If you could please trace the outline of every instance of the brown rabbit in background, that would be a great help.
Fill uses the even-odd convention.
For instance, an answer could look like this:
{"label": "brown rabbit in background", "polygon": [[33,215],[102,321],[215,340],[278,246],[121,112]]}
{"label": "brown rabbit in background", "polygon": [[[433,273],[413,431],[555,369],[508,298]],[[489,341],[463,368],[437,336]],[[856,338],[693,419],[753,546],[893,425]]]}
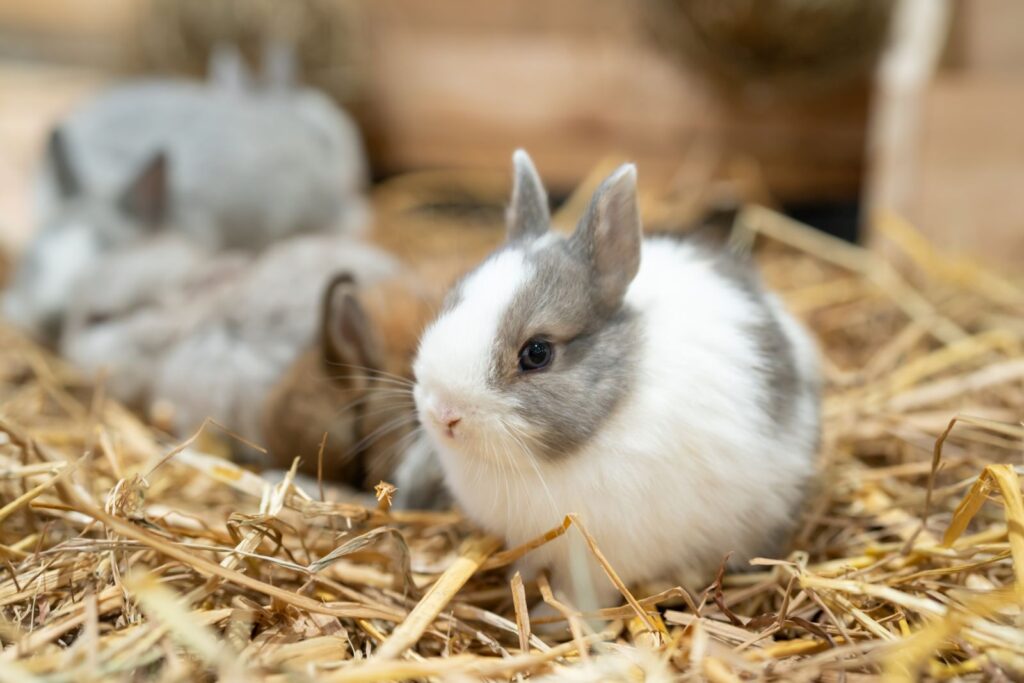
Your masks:
{"label": "brown rabbit in background", "polygon": [[[378,223],[371,240],[402,261],[405,267],[398,275],[370,284],[361,283],[348,272],[339,273],[324,288],[319,335],[285,373],[267,397],[263,414],[264,436],[272,467],[286,469],[300,456],[300,471],[312,477],[322,473],[323,479],[368,490],[381,480],[394,481],[404,453],[421,445],[411,392],[412,378],[411,367],[421,332],[438,311],[450,286],[503,240],[502,223],[466,225],[448,221],[404,219]],[[448,503],[438,469],[436,478],[423,470],[398,496],[404,507],[437,507]]]}
{"label": "brown rabbit in background", "polygon": [[[268,396],[264,411],[264,442],[271,454],[271,465],[285,470],[296,456],[303,458],[299,470],[314,477],[321,470],[324,478],[364,489],[392,476],[400,451],[399,445],[413,432],[415,419],[408,387],[411,383],[410,369],[420,332],[431,317],[444,294],[440,288],[428,286],[410,273],[361,288],[349,273],[339,274],[328,283],[323,294],[319,336],[286,372]],[[322,463],[317,461],[323,443]]]}

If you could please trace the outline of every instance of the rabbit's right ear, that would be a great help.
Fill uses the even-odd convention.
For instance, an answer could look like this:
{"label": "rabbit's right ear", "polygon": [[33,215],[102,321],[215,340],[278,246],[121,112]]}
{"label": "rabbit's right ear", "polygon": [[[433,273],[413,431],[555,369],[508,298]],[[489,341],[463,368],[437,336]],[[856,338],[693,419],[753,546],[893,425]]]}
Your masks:
{"label": "rabbit's right ear", "polygon": [[278,40],[269,40],[263,45],[262,64],[262,79],[264,87],[273,92],[286,92],[295,88],[298,82],[298,71],[296,51],[293,44]]}
{"label": "rabbit's right ear", "polygon": [[215,87],[234,92],[242,92],[251,88],[253,79],[243,55],[236,44],[224,42],[215,44],[209,55],[207,80]]}
{"label": "rabbit's right ear", "polygon": [[61,196],[66,199],[76,196],[81,190],[81,185],[72,165],[65,135],[60,128],[55,128],[51,131],[47,146],[47,155],[54,174],[54,179]]}
{"label": "rabbit's right ear", "polygon": [[511,201],[507,211],[507,238],[509,242],[534,239],[546,233],[550,226],[550,215],[547,195],[540,178],[529,155],[520,148],[513,155],[513,188]]}
{"label": "rabbit's right ear", "polygon": [[[323,360],[330,374],[363,377],[368,378],[373,369],[380,367],[378,348],[372,324],[357,296],[357,286],[352,275],[346,272],[336,275],[327,285],[322,302],[321,341]],[[362,383],[352,382],[357,385]]]}
{"label": "rabbit's right ear", "polygon": [[638,208],[636,167],[632,164],[625,164],[612,173],[597,189],[585,214],[570,240],[570,244],[589,261],[593,288],[601,305],[611,312],[620,306],[628,288],[639,270],[642,241],[642,227]]}

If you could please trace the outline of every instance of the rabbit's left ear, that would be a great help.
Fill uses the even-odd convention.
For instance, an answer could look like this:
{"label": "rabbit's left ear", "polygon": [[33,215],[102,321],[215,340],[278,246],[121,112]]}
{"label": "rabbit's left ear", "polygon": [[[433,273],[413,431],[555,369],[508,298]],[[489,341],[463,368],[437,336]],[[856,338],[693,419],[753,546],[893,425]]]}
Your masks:
{"label": "rabbit's left ear", "polygon": [[168,164],[166,153],[162,150],[155,153],[146,163],[123,191],[119,199],[118,205],[127,216],[148,227],[160,227],[167,218],[169,193]]}
{"label": "rabbit's left ear", "polygon": [[47,145],[47,155],[54,174],[54,179],[61,196],[66,199],[72,198],[81,192],[81,184],[77,174],[74,169],[67,143],[66,136],[60,128],[54,128],[50,134]]}
{"label": "rabbit's left ear", "polygon": [[621,304],[627,290],[639,270],[642,232],[637,199],[637,173],[634,164],[624,164],[608,177],[597,189],[586,212],[571,239],[571,245],[589,261],[591,272],[591,282],[603,306],[613,311]]}
{"label": "rabbit's left ear", "polygon": [[373,370],[381,367],[373,326],[357,296],[357,286],[350,273],[341,273],[333,278],[325,290],[322,305],[322,348],[323,360],[330,374],[363,377],[368,380]]}
{"label": "rabbit's left ear", "polygon": [[509,242],[534,239],[546,233],[550,226],[550,217],[547,195],[540,178],[528,154],[520,149],[513,154],[513,188],[511,202],[507,211],[507,238]]}

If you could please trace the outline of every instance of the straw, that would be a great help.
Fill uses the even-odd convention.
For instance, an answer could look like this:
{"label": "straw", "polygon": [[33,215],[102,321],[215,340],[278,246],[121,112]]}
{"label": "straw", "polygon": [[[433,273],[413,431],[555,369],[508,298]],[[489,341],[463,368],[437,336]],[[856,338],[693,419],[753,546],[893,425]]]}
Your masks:
{"label": "straw", "polygon": [[[830,238],[764,208],[746,207],[737,224],[750,240],[766,281],[817,335],[825,378],[820,484],[810,489],[790,553],[757,561],[698,586],[626,585],[588,529],[573,517],[523,545],[506,549],[457,512],[392,510],[389,483],[380,485],[380,505],[333,498],[327,485],[306,492],[291,473],[277,483],[201,450],[199,438],[176,441],[142,422],[60,361],[0,323],[0,655],[0,681],[144,680],[345,681],[420,679],[558,680],[702,678],[713,680],[1016,680],[1024,676],[1024,507],[1020,481],[1024,466],[1024,303],[1019,282],[931,247],[902,219],[886,217],[882,228],[906,258],[908,269],[899,271],[871,251]],[[516,563],[565,534],[581,533],[591,555],[621,593],[620,603],[586,615],[558,601],[543,575],[534,583],[515,573]],[[531,610],[546,599],[571,629],[542,629],[553,619],[531,618]],[[640,509],[614,511],[630,524],[652,524]],[[584,191],[559,216],[570,224]],[[411,180],[404,192],[424,194]],[[598,619],[609,626],[591,633]]]}

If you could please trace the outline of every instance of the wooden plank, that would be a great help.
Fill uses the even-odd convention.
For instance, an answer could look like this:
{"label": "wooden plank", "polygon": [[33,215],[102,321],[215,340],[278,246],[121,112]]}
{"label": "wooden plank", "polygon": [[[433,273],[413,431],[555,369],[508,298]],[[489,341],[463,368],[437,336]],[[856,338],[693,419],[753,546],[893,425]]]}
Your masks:
{"label": "wooden plank", "polygon": [[[506,171],[513,148],[528,147],[554,192],[568,191],[599,161],[611,155],[638,161],[643,184],[663,185],[682,175],[696,176],[712,160],[753,162],[772,195],[780,201],[850,200],[858,195],[862,172],[867,88],[793,101],[766,92],[745,101],[726,101],[680,65],[675,55],[660,51],[647,30],[644,4],[621,0],[521,0],[515,3],[479,3],[468,0],[376,0],[360,5],[361,44],[359,97],[351,104],[367,138],[372,163],[378,176],[425,168],[468,167]],[[67,43],[124,54],[130,53],[132,12],[145,5],[124,0],[106,0],[101,11],[66,8],[72,0],[36,7],[13,0],[0,0],[0,51],[6,38],[35,41],[42,57],[69,57],[46,46]]]}
{"label": "wooden plank", "polygon": [[1020,112],[1024,110],[1024,84],[1017,78],[998,76],[947,76],[938,79],[929,90],[923,102],[922,136],[917,166],[917,181],[908,212],[908,219],[939,247],[999,265],[1017,271],[1024,254],[1024,203],[1018,199],[1024,184],[1024,129],[1019,125]]}
{"label": "wooden plank", "polygon": [[[799,103],[766,97],[756,105],[725,102],[668,55],[659,51],[642,29],[639,5],[609,0],[593,3],[567,2],[561,9],[576,7],[576,27],[560,16],[547,26],[546,2],[530,0],[515,4],[520,9],[501,24],[492,18],[489,5],[474,5],[458,0],[443,0],[429,5],[436,19],[428,20],[424,6],[409,0],[387,0],[369,5],[372,31],[367,97],[359,112],[376,166],[383,174],[411,168],[454,166],[505,168],[512,148],[528,147],[549,183],[561,190],[570,189],[587,170],[610,153],[638,160],[643,178],[661,183],[679,173],[695,143],[717,146],[722,155],[756,160],[772,192],[782,200],[817,200],[855,197],[860,184],[868,94],[864,87],[821,102],[809,97]],[[590,7],[612,28],[591,31]]]}

